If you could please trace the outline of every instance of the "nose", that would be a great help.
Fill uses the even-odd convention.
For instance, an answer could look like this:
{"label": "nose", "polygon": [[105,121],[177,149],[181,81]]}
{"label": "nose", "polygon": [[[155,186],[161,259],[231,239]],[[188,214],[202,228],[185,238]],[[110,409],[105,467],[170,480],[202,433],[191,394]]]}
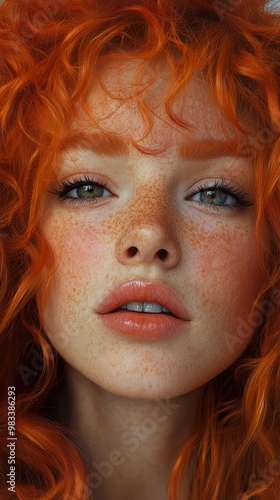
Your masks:
{"label": "nose", "polygon": [[118,261],[123,264],[127,265],[156,264],[166,269],[175,268],[180,259],[180,247],[178,239],[171,226],[166,219],[161,221],[145,221],[140,217],[141,221],[137,218],[131,219],[117,243],[116,253]]}

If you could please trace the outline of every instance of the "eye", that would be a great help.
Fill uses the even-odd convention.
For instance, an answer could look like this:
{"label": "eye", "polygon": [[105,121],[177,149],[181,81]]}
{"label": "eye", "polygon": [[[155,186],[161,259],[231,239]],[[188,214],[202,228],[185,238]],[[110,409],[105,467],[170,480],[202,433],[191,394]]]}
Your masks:
{"label": "eye", "polygon": [[198,201],[204,203],[206,203],[217,206],[230,205],[234,205],[238,204],[238,202],[235,198],[224,191],[220,189],[214,188],[208,188],[210,189],[205,189],[196,194],[191,197],[192,201]]}
{"label": "eye", "polygon": [[248,194],[240,188],[236,186],[232,186],[226,180],[216,180],[211,183],[213,184],[205,184],[197,186],[192,193],[188,196],[187,200],[198,202],[205,205],[210,208],[219,209],[226,209],[237,210],[243,207],[252,206],[252,202]]}
{"label": "eye", "polygon": [[97,182],[88,178],[86,175],[84,178],[73,181],[64,181],[61,183],[61,187],[55,190],[50,191],[63,201],[69,201],[73,203],[92,201],[102,198],[112,196],[112,194],[107,188],[105,183]]}

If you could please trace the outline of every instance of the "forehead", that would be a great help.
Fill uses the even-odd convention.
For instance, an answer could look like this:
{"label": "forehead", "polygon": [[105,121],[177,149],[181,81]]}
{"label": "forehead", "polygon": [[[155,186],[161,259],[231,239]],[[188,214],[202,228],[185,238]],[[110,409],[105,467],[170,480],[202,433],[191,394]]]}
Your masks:
{"label": "forehead", "polygon": [[173,100],[171,108],[180,123],[185,123],[184,128],[170,118],[166,110],[166,106],[172,85],[170,71],[164,67],[159,68],[151,63],[143,68],[140,61],[127,61],[108,65],[101,70],[100,81],[94,85],[90,96],[88,112],[92,120],[82,112],[73,125],[74,130],[87,133],[95,128],[118,137],[128,143],[136,144],[141,148],[149,150],[161,151],[174,148],[175,144],[179,144],[196,140],[223,140],[226,136],[235,139],[234,130],[222,116],[210,96],[209,91],[200,74],[194,74],[185,88],[181,90]]}

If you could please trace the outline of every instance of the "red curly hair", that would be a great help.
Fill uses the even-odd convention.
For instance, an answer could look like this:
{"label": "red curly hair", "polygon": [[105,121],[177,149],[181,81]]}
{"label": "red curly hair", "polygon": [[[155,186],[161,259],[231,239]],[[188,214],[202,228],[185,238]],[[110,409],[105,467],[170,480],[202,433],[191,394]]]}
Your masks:
{"label": "red curly hair", "polygon": [[[195,434],[183,443],[170,477],[169,500],[178,500],[189,460],[195,460],[190,500],[260,499],[271,500],[280,498],[280,306],[280,272],[279,259],[280,237],[280,137],[280,18],[263,0],[94,0],[6,0],[0,4],[0,118],[1,139],[0,160],[0,268],[1,278],[0,299],[1,455],[0,498],[7,499],[8,450],[7,445],[7,388],[15,385],[17,401],[16,414],[17,454],[15,498],[22,500],[92,499],[88,483],[87,468],[68,430],[43,414],[44,402],[57,381],[57,358],[43,332],[41,315],[49,292],[53,265],[53,256],[41,232],[43,194],[53,177],[72,122],[81,106],[86,110],[93,82],[101,78],[100,68],[109,62],[129,58],[142,61],[137,81],[141,84],[141,71],[152,62],[159,71],[163,64],[170,70],[171,78],[165,105],[169,117],[181,127],[188,127],[176,116],[172,105],[179,92],[185,88],[194,72],[201,71],[218,110],[235,128],[241,147],[246,149],[254,165],[257,218],[258,250],[266,282],[258,294],[259,312],[252,342],[240,358],[231,367],[206,385]],[[248,123],[254,123],[254,133],[249,130]],[[147,119],[152,118],[142,102]]]}

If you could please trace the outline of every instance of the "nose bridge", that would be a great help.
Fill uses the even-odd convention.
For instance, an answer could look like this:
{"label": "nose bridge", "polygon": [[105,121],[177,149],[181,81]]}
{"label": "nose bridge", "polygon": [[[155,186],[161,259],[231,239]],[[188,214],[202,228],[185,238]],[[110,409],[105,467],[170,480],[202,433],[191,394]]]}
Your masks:
{"label": "nose bridge", "polygon": [[151,187],[146,183],[136,189],[135,193],[134,200],[131,206],[130,216],[130,220],[135,223],[140,222],[140,225],[164,225],[166,221],[168,212],[170,213],[171,208],[167,193],[165,188],[161,188],[158,186]]}

